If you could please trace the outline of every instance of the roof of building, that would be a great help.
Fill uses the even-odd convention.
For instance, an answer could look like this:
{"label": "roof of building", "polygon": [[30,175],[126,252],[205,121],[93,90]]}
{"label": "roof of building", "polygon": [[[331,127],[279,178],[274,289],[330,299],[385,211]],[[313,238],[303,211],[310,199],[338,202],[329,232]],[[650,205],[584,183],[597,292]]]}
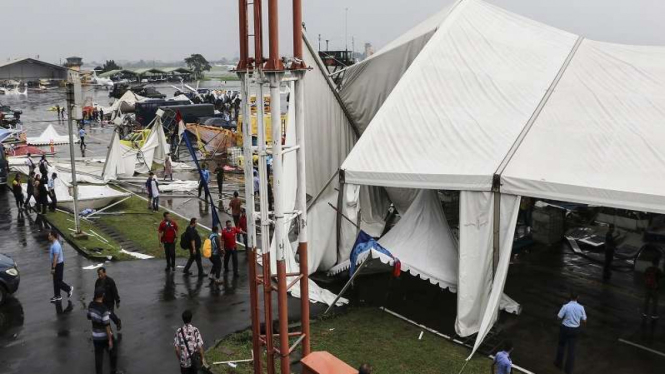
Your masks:
{"label": "roof of building", "polygon": [[62,70],[67,70],[68,68],[66,67],[42,61],[32,58],[21,58],[23,59],[19,59],[3,63],[0,63],[0,68],[11,65],[24,62],[32,63],[50,67],[55,69]]}
{"label": "roof of building", "polygon": [[191,74],[194,72],[193,71],[187,68],[183,67],[170,67],[166,68],[162,68],[163,71],[167,73],[179,72],[180,73],[187,73]]}
{"label": "roof of building", "polygon": [[119,73],[130,74],[130,75],[134,75],[138,74],[134,71],[125,69],[115,69],[117,70],[112,70],[99,74],[98,76],[102,78],[107,78]]}
{"label": "roof of building", "polygon": [[148,73],[158,74],[162,74],[166,73],[165,71],[155,68],[140,68],[138,69],[133,69],[133,72],[137,74],[142,75]]}

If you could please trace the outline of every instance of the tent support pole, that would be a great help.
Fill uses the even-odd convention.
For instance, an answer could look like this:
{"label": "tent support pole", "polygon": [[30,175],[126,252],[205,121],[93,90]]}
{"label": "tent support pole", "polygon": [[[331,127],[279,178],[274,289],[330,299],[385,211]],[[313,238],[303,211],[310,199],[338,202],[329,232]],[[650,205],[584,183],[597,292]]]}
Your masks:
{"label": "tent support pole", "polygon": [[342,207],[344,203],[344,193],[345,175],[344,170],[339,170],[339,189],[337,203],[336,231],[336,241],[337,259],[337,263],[341,262],[340,261],[341,233],[342,217]]}
{"label": "tent support pole", "polygon": [[501,213],[500,209],[501,205],[500,180],[500,175],[496,174],[495,173],[493,181],[493,250],[493,268],[492,266],[493,279],[497,268],[499,260],[500,246],[500,221]]}
{"label": "tent support pole", "polygon": [[352,284],[355,279],[360,273],[361,271],[372,259],[371,250],[369,255],[357,269],[347,282],[339,293],[323,314],[326,315],[343,295]]}

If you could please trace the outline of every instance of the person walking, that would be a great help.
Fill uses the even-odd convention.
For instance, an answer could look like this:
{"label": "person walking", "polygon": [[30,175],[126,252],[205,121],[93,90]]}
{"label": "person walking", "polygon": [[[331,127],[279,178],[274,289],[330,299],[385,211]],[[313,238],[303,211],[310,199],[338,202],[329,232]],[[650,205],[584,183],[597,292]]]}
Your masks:
{"label": "person walking", "polygon": [[512,371],[512,361],[510,355],[513,349],[513,345],[511,341],[504,341],[502,350],[497,353],[494,358],[491,368],[491,374],[510,374]]}
{"label": "person walking", "polygon": [[55,109],[58,118],[60,121],[61,117],[60,107],[61,106],[57,105],[55,107],[56,111]]}
{"label": "person walking", "polygon": [[651,303],[651,311],[650,315],[651,319],[655,321],[659,318],[658,309],[660,286],[663,281],[664,276],[663,272],[659,267],[660,257],[655,257],[652,261],[652,265],[646,269],[644,274],[645,286],[645,296],[643,312],[643,317],[646,318],[649,316],[649,307]]}
{"label": "person walking", "polygon": [[21,211],[23,208],[23,204],[24,198],[21,184],[20,175],[18,172],[15,176],[14,180],[12,182],[12,190],[16,203],[17,208],[19,212],[19,214],[22,214]]}
{"label": "person walking", "polygon": [[151,200],[151,207],[153,211],[157,212],[159,209],[159,195],[160,197],[159,189],[159,185],[157,180],[153,172],[150,172],[149,184]]}
{"label": "person walking", "polygon": [[222,163],[219,163],[215,171],[217,183],[219,197],[220,201],[222,198],[224,179],[224,167]]}
{"label": "person walking", "polygon": [[[204,186],[208,186],[210,179],[210,173],[207,169],[205,163],[202,167],[201,173],[202,177],[199,181],[198,192],[198,196],[200,199],[202,191],[204,191]],[[207,203],[208,201],[208,197],[206,194],[205,199]]]}
{"label": "person walking", "polygon": [[170,154],[167,154],[164,164],[164,181],[166,181],[168,175],[169,178],[170,176],[170,180],[173,181],[173,176],[172,163],[171,159]]}
{"label": "person walking", "polygon": [[245,250],[248,250],[248,236],[247,221],[247,217],[245,208],[242,208],[240,217],[239,222],[239,228],[244,232],[240,235],[243,237],[243,243],[245,247]]}
{"label": "person walking", "polygon": [[30,171],[28,177],[26,188],[27,192],[27,196],[25,201],[23,205],[25,210],[29,210],[31,206],[30,203],[30,199],[34,197],[34,182],[35,182],[34,178],[35,176],[34,171]]}
{"label": "person walking", "polygon": [[211,281],[215,281],[216,284],[221,284],[222,282],[220,278],[222,263],[223,249],[219,234],[219,229],[217,226],[213,226],[211,235],[208,237],[211,241],[211,254],[210,261],[212,262],[213,266],[210,272],[209,277]]}
{"label": "person walking", "polygon": [[238,191],[234,191],[232,200],[229,203],[229,208],[231,211],[234,224],[237,227],[239,227],[239,222],[241,213],[241,209],[242,203],[239,197],[239,195]]}
{"label": "person walking", "polygon": [[52,213],[53,212],[57,209],[57,197],[55,189],[55,182],[57,178],[57,173],[53,173],[51,178],[48,181],[48,194],[50,198],[51,202],[49,209]]}
{"label": "person walking", "polygon": [[119,332],[122,328],[121,319],[114,313],[115,307],[120,308],[120,298],[115,281],[107,275],[105,267],[101,267],[97,270],[98,278],[95,283],[95,289],[103,289],[104,291],[103,303],[104,305],[110,313],[110,318],[116,326]]}
{"label": "person walking", "polygon": [[260,194],[260,183],[259,174],[257,170],[254,170],[253,173],[253,184],[255,196],[257,196],[257,198]]}
{"label": "person walking", "polygon": [[[558,369],[564,369],[566,374],[572,374],[575,360],[575,350],[577,339],[582,323],[586,324],[587,320],[587,316],[584,307],[578,303],[578,295],[573,292],[570,296],[570,301],[562,307],[557,316],[562,322],[560,329],[558,345],[556,357],[554,364]],[[566,356],[565,367],[563,366],[564,362],[564,355]]]}
{"label": "person walking", "polygon": [[615,228],[614,224],[610,224],[609,229],[606,235],[605,240],[605,254],[603,272],[603,280],[608,281],[611,277],[612,272],[611,268],[616,248],[616,240],[617,236],[614,232]]}
{"label": "person walking", "polygon": [[33,173],[35,172],[36,166],[34,162],[31,157],[31,153],[27,153],[27,155],[26,159],[24,163],[28,168],[29,169],[29,173]]}
{"label": "person walking", "polygon": [[146,192],[147,194],[148,204],[147,206],[149,210],[152,210],[153,206],[152,205],[152,186],[153,172],[150,172],[148,177],[145,183]]}
{"label": "person walking", "polygon": [[92,322],[92,339],[94,348],[95,360],[95,370],[96,374],[103,374],[103,363],[104,351],[108,351],[109,355],[111,371],[112,374],[121,374],[122,372],[117,369],[117,350],[113,334],[110,323],[110,312],[104,304],[104,298],[105,292],[104,288],[96,288],[94,292],[94,299],[88,306],[87,318]]}
{"label": "person walking", "polygon": [[185,236],[189,244],[190,255],[188,260],[183,271],[184,275],[188,276],[192,274],[189,270],[194,262],[196,262],[198,271],[198,276],[201,277],[205,276],[205,274],[202,266],[201,251],[201,237],[196,229],[197,223],[197,218],[191,218],[190,223],[187,229]]}
{"label": "person walking", "polygon": [[35,198],[37,202],[36,207],[38,214],[46,214],[46,211],[48,203],[48,192],[47,188],[48,180],[47,176],[41,176],[41,178],[38,176],[35,180]]}
{"label": "person walking", "polygon": [[104,118],[104,112],[102,108],[100,108],[99,111],[99,121],[102,122],[103,122]]}
{"label": "person walking", "polygon": [[65,107],[62,107],[61,110],[61,116],[64,121],[65,118]]}
{"label": "person walking", "polygon": [[175,246],[178,230],[178,226],[176,222],[171,220],[169,212],[163,212],[163,219],[158,228],[158,238],[160,245],[164,251],[167,265],[164,271],[176,270],[175,259],[176,256],[175,251]]}
{"label": "person walking", "polygon": [[237,250],[236,243],[236,236],[239,234],[244,233],[244,231],[237,227],[233,227],[230,220],[226,220],[226,227],[222,231],[222,237],[224,245],[224,272],[228,274],[228,263],[230,258],[232,258],[234,277],[239,277],[238,268]]}
{"label": "person walking", "polygon": [[48,168],[50,165],[50,164],[47,160],[45,155],[42,155],[40,160],[39,163],[39,170],[41,175],[43,176],[47,176],[49,171]]}
{"label": "person walking", "polygon": [[58,234],[55,230],[51,230],[48,235],[48,239],[51,244],[49,252],[49,256],[51,264],[51,273],[53,277],[53,282],[54,296],[49,300],[52,302],[57,302],[62,300],[61,294],[61,290],[66,292],[69,298],[71,298],[74,290],[74,287],[68,285],[63,281],[64,273],[64,255],[61,244],[58,239]]}
{"label": "person walking", "polygon": [[83,150],[88,146],[85,144],[85,140],[86,132],[84,129],[83,124],[79,130],[80,144],[81,151],[82,150]]}
{"label": "person walking", "polygon": [[175,353],[180,365],[180,370],[181,374],[197,374],[201,366],[198,365],[207,366],[204,354],[202,337],[198,329],[191,324],[193,316],[191,310],[185,310],[182,314],[183,326],[177,329],[174,338],[174,343]]}

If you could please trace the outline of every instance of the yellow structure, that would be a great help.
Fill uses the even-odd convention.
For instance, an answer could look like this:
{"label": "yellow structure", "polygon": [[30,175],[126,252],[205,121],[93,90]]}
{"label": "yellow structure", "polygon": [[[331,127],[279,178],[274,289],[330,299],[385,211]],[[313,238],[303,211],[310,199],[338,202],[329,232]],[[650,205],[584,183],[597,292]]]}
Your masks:
{"label": "yellow structure", "polygon": [[[264,123],[266,130],[266,142],[268,143],[272,142],[272,136],[271,115],[267,113],[264,117]],[[236,144],[242,144],[242,132],[243,116],[239,116],[238,119]],[[252,114],[251,119],[251,133],[253,137],[257,137],[258,135],[257,116]],[[285,115],[281,115],[281,133],[284,134],[286,124],[287,116]]]}

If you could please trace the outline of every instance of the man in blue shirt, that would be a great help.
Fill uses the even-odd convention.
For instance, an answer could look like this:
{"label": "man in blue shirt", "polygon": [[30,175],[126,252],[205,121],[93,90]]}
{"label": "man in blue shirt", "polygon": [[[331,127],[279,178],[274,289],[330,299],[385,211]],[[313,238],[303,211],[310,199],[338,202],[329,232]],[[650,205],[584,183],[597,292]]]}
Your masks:
{"label": "man in blue shirt", "polygon": [[[503,345],[503,349],[497,353],[494,359],[491,369],[492,374],[510,374],[512,370],[512,361],[510,355],[513,349],[513,345],[511,341],[506,341]],[[496,366],[496,371],[494,370]]]}
{"label": "man in blue shirt", "polygon": [[[207,169],[206,165],[204,163],[201,168],[201,171],[202,177],[199,182],[198,191],[198,195],[199,199],[201,196],[201,194],[204,189],[204,185],[208,186],[210,179],[210,173]],[[208,198],[207,194],[205,197],[207,203]]]}
{"label": "man in blue shirt", "polygon": [[80,143],[80,147],[82,150],[87,147],[86,146],[84,139],[86,135],[86,133],[83,127],[81,127],[79,131]]}
{"label": "man in blue shirt", "polygon": [[64,254],[60,243],[58,240],[58,234],[55,230],[51,230],[48,235],[48,239],[51,244],[49,253],[51,265],[51,273],[53,277],[54,296],[49,300],[52,302],[58,302],[62,300],[60,293],[61,290],[67,292],[69,298],[71,298],[73,293],[74,288],[68,285],[63,281],[64,265]]}
{"label": "man in blue shirt", "polygon": [[565,364],[565,373],[570,374],[573,372],[575,353],[576,340],[582,323],[586,324],[587,318],[584,307],[577,302],[578,296],[574,291],[570,297],[570,301],[562,307],[558,314],[558,318],[562,321],[559,338],[557,353],[554,365],[560,369],[563,367],[564,355],[564,351],[567,347],[567,358]]}

